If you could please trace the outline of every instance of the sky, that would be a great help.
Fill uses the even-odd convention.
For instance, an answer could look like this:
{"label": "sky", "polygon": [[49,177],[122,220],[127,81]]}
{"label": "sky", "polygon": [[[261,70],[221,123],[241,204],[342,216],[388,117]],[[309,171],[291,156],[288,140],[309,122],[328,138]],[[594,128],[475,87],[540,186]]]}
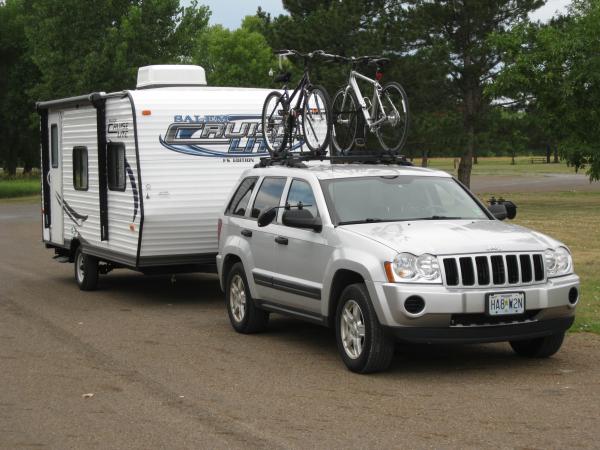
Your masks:
{"label": "sky", "polygon": [[[210,25],[221,24],[227,28],[234,29],[239,27],[243,18],[247,15],[254,15],[259,5],[264,10],[275,16],[285,13],[281,0],[200,0],[199,3],[209,6],[212,13]],[[546,5],[531,14],[531,18],[534,20],[546,21],[552,17],[556,11],[564,12],[571,0],[548,0]],[[188,5],[190,0],[185,0],[181,3]]]}

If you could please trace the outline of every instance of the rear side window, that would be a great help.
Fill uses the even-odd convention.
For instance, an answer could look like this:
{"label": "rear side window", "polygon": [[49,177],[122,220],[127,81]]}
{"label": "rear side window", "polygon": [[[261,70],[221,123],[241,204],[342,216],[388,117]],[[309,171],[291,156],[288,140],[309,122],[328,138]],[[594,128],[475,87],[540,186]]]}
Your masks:
{"label": "rear side window", "polygon": [[73,148],[73,184],[75,189],[77,190],[88,191],[88,151],[86,147],[81,146],[77,146]]}
{"label": "rear side window", "polygon": [[113,191],[125,191],[125,145],[122,143],[116,143],[112,142],[108,144],[107,160],[108,180],[108,188]]}
{"label": "rear side window", "polygon": [[53,168],[59,168],[58,151],[58,130],[57,125],[53,124],[51,127],[51,164]]}
{"label": "rear side window", "polygon": [[252,217],[257,218],[263,212],[272,207],[279,205],[280,199],[286,182],[286,178],[270,178],[268,177],[263,180],[256,197],[252,210]]}
{"label": "rear side window", "polygon": [[225,213],[237,216],[244,216],[246,212],[253,190],[256,184],[257,178],[255,177],[251,177],[243,180],[233,197]]}

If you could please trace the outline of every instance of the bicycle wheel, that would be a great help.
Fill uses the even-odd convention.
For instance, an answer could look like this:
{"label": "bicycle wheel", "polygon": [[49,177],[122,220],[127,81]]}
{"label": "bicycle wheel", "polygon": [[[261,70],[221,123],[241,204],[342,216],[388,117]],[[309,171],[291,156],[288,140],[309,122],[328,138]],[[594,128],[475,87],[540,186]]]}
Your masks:
{"label": "bicycle wheel", "polygon": [[307,91],[302,114],[302,130],[304,142],[314,155],[322,155],[326,153],[326,148],[329,144],[331,132],[330,105],[329,96],[323,87],[315,86]]}
{"label": "bicycle wheel", "polygon": [[287,106],[282,99],[282,94],[275,91],[269,94],[266,98],[263,106],[262,117],[262,135],[269,152],[273,156],[281,153],[289,139],[289,130],[287,126],[288,110]]}
{"label": "bicycle wheel", "polygon": [[363,126],[364,120],[362,113],[355,95],[351,89],[346,88],[338,91],[334,97],[332,104],[332,121],[333,127],[332,134],[332,138],[335,150],[344,155],[353,148],[359,126]]}
{"label": "bicycle wheel", "polygon": [[396,152],[400,150],[405,143],[408,126],[408,101],[406,93],[400,84],[395,82],[390,82],[385,85],[381,94],[381,98],[383,109],[379,108],[378,113],[378,119],[385,117],[385,119],[376,130],[375,132],[384,150],[391,152]]}

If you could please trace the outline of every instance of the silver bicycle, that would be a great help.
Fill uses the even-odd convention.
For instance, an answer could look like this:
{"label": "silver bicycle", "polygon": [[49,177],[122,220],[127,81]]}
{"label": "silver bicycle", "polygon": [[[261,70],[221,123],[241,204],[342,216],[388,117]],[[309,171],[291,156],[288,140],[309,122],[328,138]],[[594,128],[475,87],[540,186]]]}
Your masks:
{"label": "silver bicycle", "polygon": [[[390,59],[370,56],[352,57],[335,56],[337,61],[346,62],[352,64],[347,85],[336,93],[332,103],[333,143],[336,150],[343,155],[357,146],[364,146],[366,141],[366,130],[376,135],[383,149],[391,153],[397,153],[405,143],[408,126],[408,101],[406,93],[400,84],[396,82],[389,82],[382,86],[380,82],[383,76],[383,66],[388,63]],[[362,63],[376,68],[374,80],[358,72],[356,67]],[[372,85],[372,96],[364,96],[359,87],[357,79]]]}

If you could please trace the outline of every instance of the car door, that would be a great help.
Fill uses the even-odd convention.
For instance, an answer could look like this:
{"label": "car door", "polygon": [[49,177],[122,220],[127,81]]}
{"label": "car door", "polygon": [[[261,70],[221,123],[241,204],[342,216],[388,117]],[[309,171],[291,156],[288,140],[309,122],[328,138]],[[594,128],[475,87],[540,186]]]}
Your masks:
{"label": "car door", "polygon": [[247,229],[251,231],[252,235],[249,239],[253,262],[252,275],[255,283],[257,295],[260,299],[277,302],[279,292],[273,288],[272,281],[279,264],[277,260],[277,248],[279,244],[276,241],[278,237],[275,223],[264,227],[258,227],[257,220],[261,213],[275,206],[280,206],[283,192],[287,181],[287,177],[264,177],[261,182],[253,201],[249,216]]}
{"label": "car door", "polygon": [[[279,301],[291,309],[310,313],[320,317],[321,311],[321,297],[324,274],[333,249],[328,245],[323,233],[308,229],[297,228],[283,225],[281,221],[284,212],[282,210],[278,218],[278,223],[274,230],[281,241],[277,246],[276,258],[277,262],[276,271],[273,276],[273,285],[279,292]],[[313,188],[307,180],[294,177],[289,184],[285,197],[284,204],[296,209],[300,205],[315,217],[320,215]]]}

